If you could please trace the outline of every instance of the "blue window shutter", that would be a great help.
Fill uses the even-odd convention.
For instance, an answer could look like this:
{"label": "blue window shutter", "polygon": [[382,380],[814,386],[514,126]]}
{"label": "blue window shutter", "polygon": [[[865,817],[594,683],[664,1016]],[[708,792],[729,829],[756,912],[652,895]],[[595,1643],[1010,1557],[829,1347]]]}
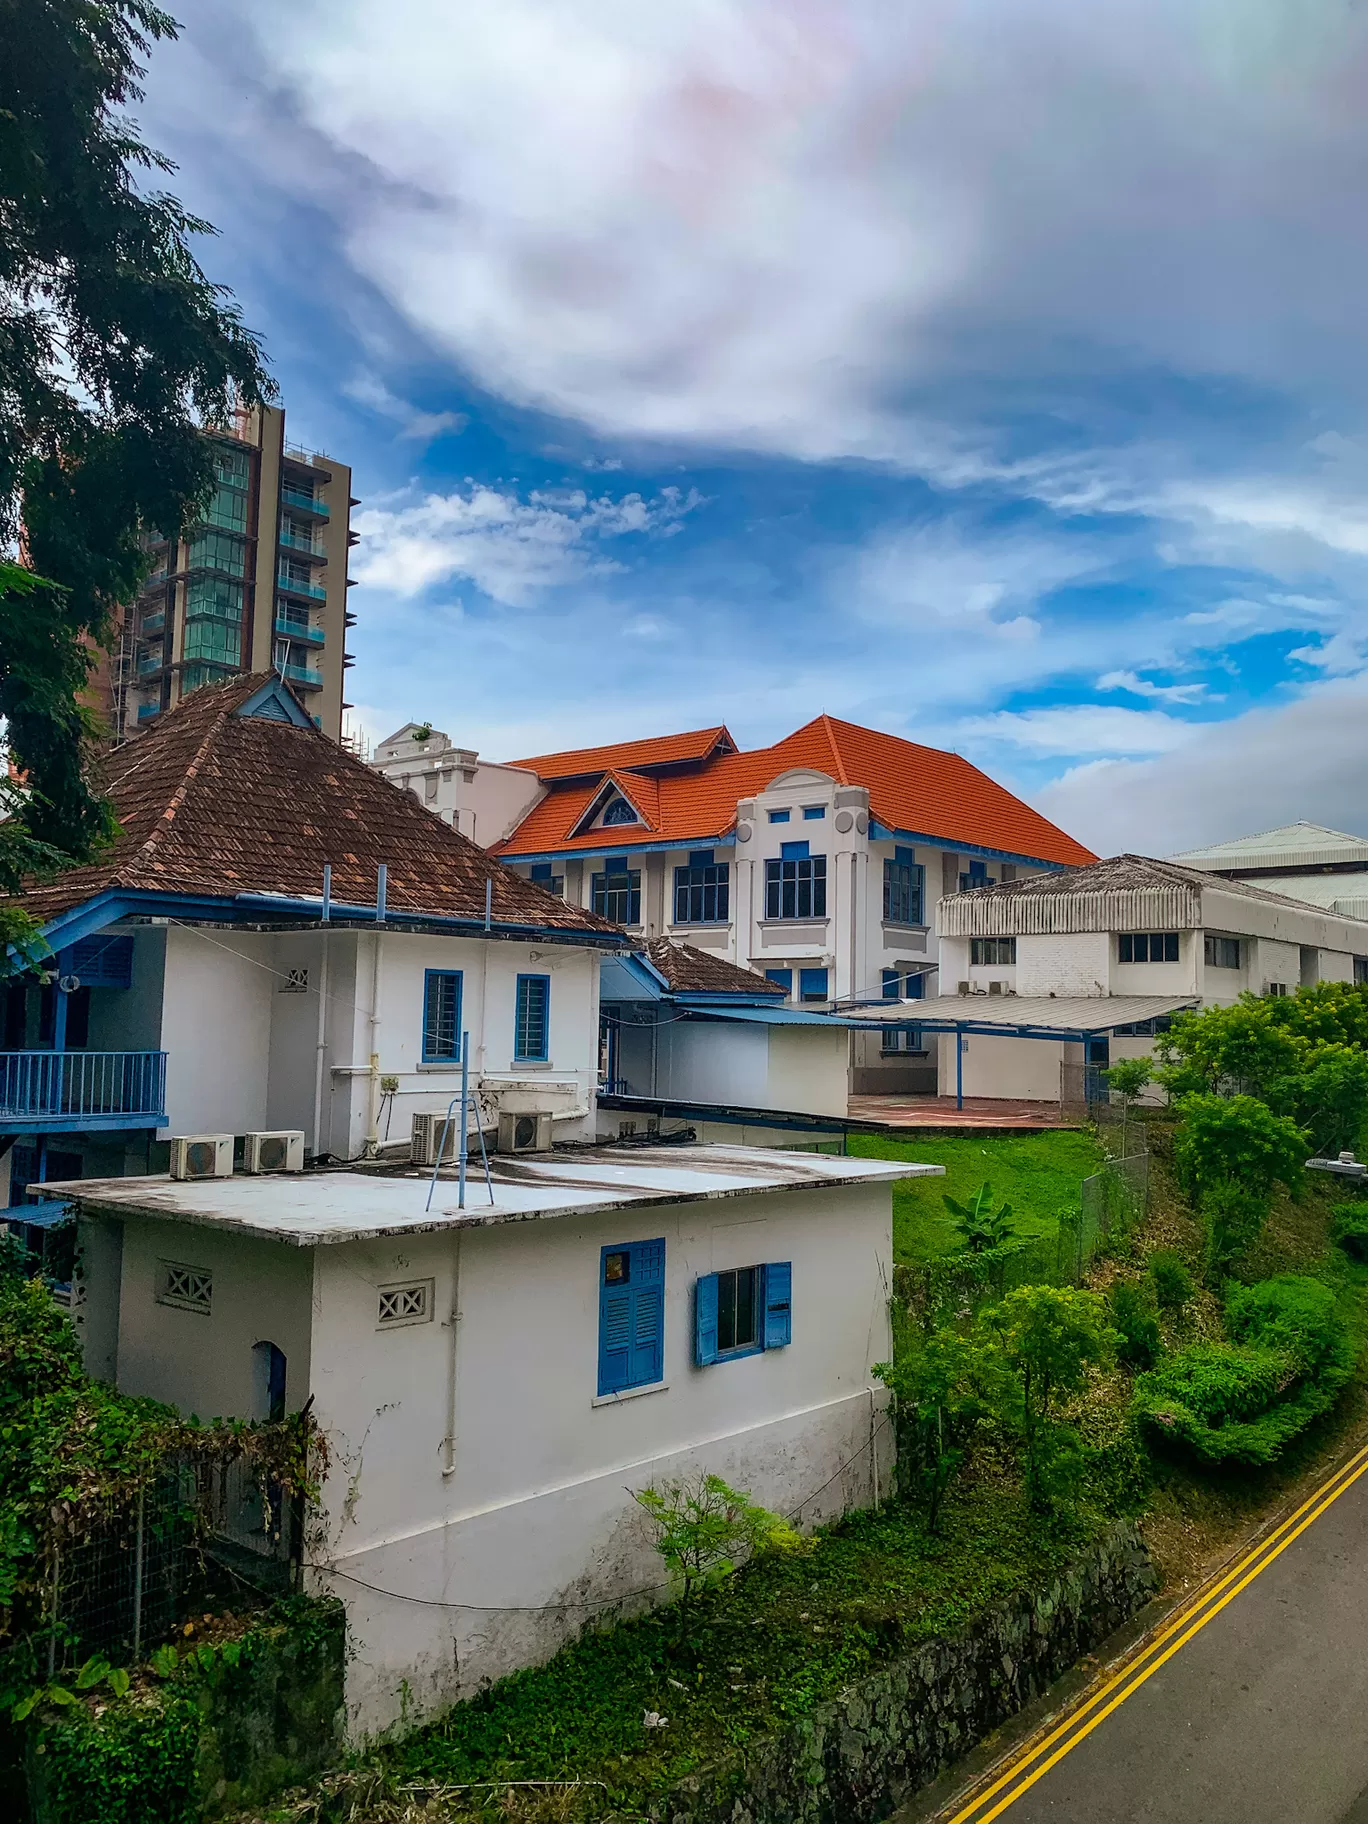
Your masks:
{"label": "blue window shutter", "polygon": [[895,846],[894,859],[897,864],[910,866],[915,864],[915,854],[913,849],[907,847]]}
{"label": "blue window shutter", "polygon": [[764,1265],[764,1301],[763,1344],[765,1349],[787,1346],[791,1340],[791,1262],[778,1262]]}
{"label": "blue window shutter", "polygon": [[906,991],[907,998],[914,999],[924,999],[925,976],[921,974],[907,976]]}
{"label": "blue window shutter", "polygon": [[882,998],[890,1000],[897,1000],[900,996],[900,983],[899,972],[895,969],[883,969],[882,974]]}
{"label": "blue window shutter", "polygon": [[784,989],[785,993],[791,995],[793,982],[793,971],[789,969],[772,968],[765,971],[765,978],[769,981]]}
{"label": "blue window shutter", "polygon": [[634,1244],[631,1250],[633,1291],[631,1385],[646,1385],[663,1378],[664,1286],[665,1243],[662,1239]]}
{"label": "blue window shutter", "polygon": [[633,1289],[629,1286],[601,1287],[598,1388],[600,1395],[612,1393],[630,1385],[630,1372]]}
{"label": "blue window shutter", "polygon": [[713,1364],[718,1360],[718,1274],[710,1274],[699,1278],[696,1283],[695,1300],[695,1363],[700,1366]]}

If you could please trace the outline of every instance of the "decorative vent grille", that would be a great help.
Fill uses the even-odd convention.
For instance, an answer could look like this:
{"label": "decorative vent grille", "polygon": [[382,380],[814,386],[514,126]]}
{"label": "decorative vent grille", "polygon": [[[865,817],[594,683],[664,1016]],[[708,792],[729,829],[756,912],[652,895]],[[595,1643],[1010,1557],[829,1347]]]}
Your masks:
{"label": "decorative vent grille", "polygon": [[181,1263],[159,1261],[156,1297],[159,1303],[207,1315],[212,1311],[212,1271]]}
{"label": "decorative vent grille", "polygon": [[284,994],[304,994],[308,992],[309,984],[309,971],[307,967],[287,968],[285,980],[277,992]]}
{"label": "decorative vent grille", "polygon": [[426,1323],[432,1320],[434,1301],[434,1280],[428,1279],[379,1288],[378,1328],[392,1328]]}

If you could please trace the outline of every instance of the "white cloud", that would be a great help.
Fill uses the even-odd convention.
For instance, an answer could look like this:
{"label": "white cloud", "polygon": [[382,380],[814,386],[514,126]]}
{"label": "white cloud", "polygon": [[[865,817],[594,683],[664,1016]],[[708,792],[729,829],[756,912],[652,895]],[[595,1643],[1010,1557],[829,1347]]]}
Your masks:
{"label": "white cloud", "polygon": [[856,613],[876,625],[924,630],[937,625],[1018,639],[1033,637],[1040,624],[1027,612],[1041,597],[1071,581],[1104,573],[1108,562],[1084,536],[1065,537],[1060,531],[1003,532],[950,518],[943,518],[879,534],[860,550],[847,579]]}
{"label": "white cloud", "polygon": [[580,490],[531,492],[526,498],[469,481],[464,489],[447,494],[431,493],[412,503],[365,508],[351,522],[363,540],[352,567],[358,581],[411,597],[440,582],[463,577],[500,603],[517,607],[528,606],[546,590],[619,571],[624,565],[604,550],[604,542],[633,534],[669,536],[702,501],[697,492],[668,487],[649,501],[638,494],[592,497]]}
{"label": "white cloud", "polygon": [[1139,711],[1104,705],[1076,704],[1051,706],[965,718],[957,726],[960,733],[972,739],[1010,744],[1037,754],[1063,756],[1087,754],[1129,755],[1167,752],[1186,744],[1192,738],[1193,726],[1156,711]]}
{"label": "white cloud", "polygon": [[1290,704],[1255,710],[1225,722],[1194,727],[1181,750],[1145,759],[1103,760],[1077,767],[1033,796],[1040,810],[1100,853],[1132,851],[1162,855],[1303,819],[1354,832],[1368,826],[1361,783],[1368,772],[1368,675],[1362,674]]}
{"label": "white cloud", "polygon": [[342,390],[347,396],[378,415],[393,420],[399,427],[398,436],[425,445],[443,435],[459,433],[468,423],[467,415],[452,411],[428,412],[414,407],[396,395],[373,374],[362,374],[343,384]]}
{"label": "white cloud", "polygon": [[1096,688],[1101,691],[1124,691],[1130,694],[1180,705],[1190,705],[1203,700],[1208,694],[1208,686],[1201,681],[1175,685],[1162,685],[1141,677],[1134,670],[1123,669],[1111,671],[1098,678]]}

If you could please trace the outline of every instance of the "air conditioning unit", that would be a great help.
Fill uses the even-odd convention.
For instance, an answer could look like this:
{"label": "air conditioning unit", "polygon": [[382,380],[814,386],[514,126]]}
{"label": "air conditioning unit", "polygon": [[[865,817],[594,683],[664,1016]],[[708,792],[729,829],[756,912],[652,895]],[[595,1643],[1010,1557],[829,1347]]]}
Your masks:
{"label": "air conditioning unit", "polygon": [[[414,1164],[431,1167],[438,1163],[438,1147],[442,1146],[442,1163],[456,1163],[459,1157],[463,1120],[454,1110],[449,1120],[445,1113],[415,1113],[412,1120],[411,1159]],[[446,1130],[444,1146],[442,1138],[444,1126]]]}
{"label": "air conditioning unit", "polygon": [[303,1171],[304,1158],[304,1133],[300,1130],[275,1130],[246,1133],[244,1140],[243,1170],[250,1174]]}
{"label": "air conditioning unit", "polygon": [[957,987],[957,991],[960,996],[967,996],[971,991],[971,983],[967,980],[958,981]]}
{"label": "air conditioning unit", "polygon": [[1000,980],[992,980],[988,985],[988,993],[992,996],[1001,996],[1005,990],[1005,984]]}
{"label": "air conditioning unit", "polygon": [[170,1176],[177,1180],[190,1180],[231,1177],[233,1168],[234,1138],[231,1134],[174,1136],[170,1143]]}
{"label": "air conditioning unit", "polygon": [[552,1118],[549,1112],[523,1113],[504,1111],[499,1114],[497,1138],[497,1150],[501,1153],[549,1152],[552,1146]]}

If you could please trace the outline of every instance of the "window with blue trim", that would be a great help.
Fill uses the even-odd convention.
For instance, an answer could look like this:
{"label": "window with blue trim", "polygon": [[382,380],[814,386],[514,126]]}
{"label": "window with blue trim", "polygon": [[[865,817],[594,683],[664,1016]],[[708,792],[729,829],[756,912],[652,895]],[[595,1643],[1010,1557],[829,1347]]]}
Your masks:
{"label": "window with blue trim", "polygon": [[690,852],[687,866],[677,867],[674,872],[675,891],[674,922],[678,924],[725,923],[729,918],[729,864],[715,862],[713,850]]}
{"label": "window with blue trim", "polygon": [[663,1380],[665,1240],[660,1239],[602,1248],[600,1266],[598,1392],[601,1397]]}
{"label": "window with blue trim", "polygon": [[805,821],[824,820],[826,815],[826,807],[822,805],[811,805],[802,807],[802,816]]}
{"label": "window with blue trim", "polygon": [[959,888],[961,892],[975,890],[995,884],[993,878],[988,873],[986,864],[981,861],[971,860],[967,871],[959,875]]}
{"label": "window with blue trim", "polygon": [[771,809],[768,813],[768,821],[772,824],[785,824],[791,820],[791,811],[787,809]]}
{"label": "window with blue trim", "polygon": [[553,863],[539,863],[531,865],[530,878],[534,883],[542,886],[558,897],[564,897],[564,875],[553,873]]}
{"label": "window with blue trim", "polygon": [[699,1277],[695,1290],[694,1361],[700,1367],[787,1346],[791,1341],[791,1262],[776,1262],[728,1270]]}
{"label": "window with blue trim", "polygon": [[808,857],[806,843],[784,844],[781,859],[766,861],[766,917],[772,920],[826,917],[826,857]]}
{"label": "window with blue trim", "polygon": [[787,996],[791,997],[793,990],[793,969],[777,968],[770,968],[765,970],[765,979],[782,988]]}
{"label": "window with blue trim", "polygon": [[641,870],[628,868],[627,857],[605,859],[604,872],[591,875],[591,910],[619,925],[638,925],[641,921]]}
{"label": "window with blue trim", "polygon": [[[905,973],[897,968],[885,968],[882,972],[882,996],[885,1000],[924,999],[925,977],[921,974]],[[881,1052],[885,1055],[904,1052],[920,1054],[926,1050],[921,1028],[887,1027],[881,1031]]]}
{"label": "window with blue trim", "polygon": [[422,1061],[426,1063],[449,1062],[459,1060],[462,987],[462,971],[426,970],[425,974]]}
{"label": "window with blue trim", "polygon": [[520,1061],[545,1061],[549,1055],[549,1002],[550,976],[535,974],[519,974],[517,978],[515,1026],[515,1058]]}
{"label": "window with blue trim", "polygon": [[799,999],[804,1002],[825,1002],[828,998],[828,970],[824,968],[801,969],[799,976]]}
{"label": "window with blue trim", "polygon": [[601,823],[606,826],[633,824],[640,822],[639,814],[625,798],[619,796],[610,800],[603,813]]}
{"label": "window with blue trim", "polygon": [[915,862],[914,851],[909,848],[897,847],[892,858],[884,860],[883,903],[883,917],[886,922],[916,925],[925,923],[924,866]]}

